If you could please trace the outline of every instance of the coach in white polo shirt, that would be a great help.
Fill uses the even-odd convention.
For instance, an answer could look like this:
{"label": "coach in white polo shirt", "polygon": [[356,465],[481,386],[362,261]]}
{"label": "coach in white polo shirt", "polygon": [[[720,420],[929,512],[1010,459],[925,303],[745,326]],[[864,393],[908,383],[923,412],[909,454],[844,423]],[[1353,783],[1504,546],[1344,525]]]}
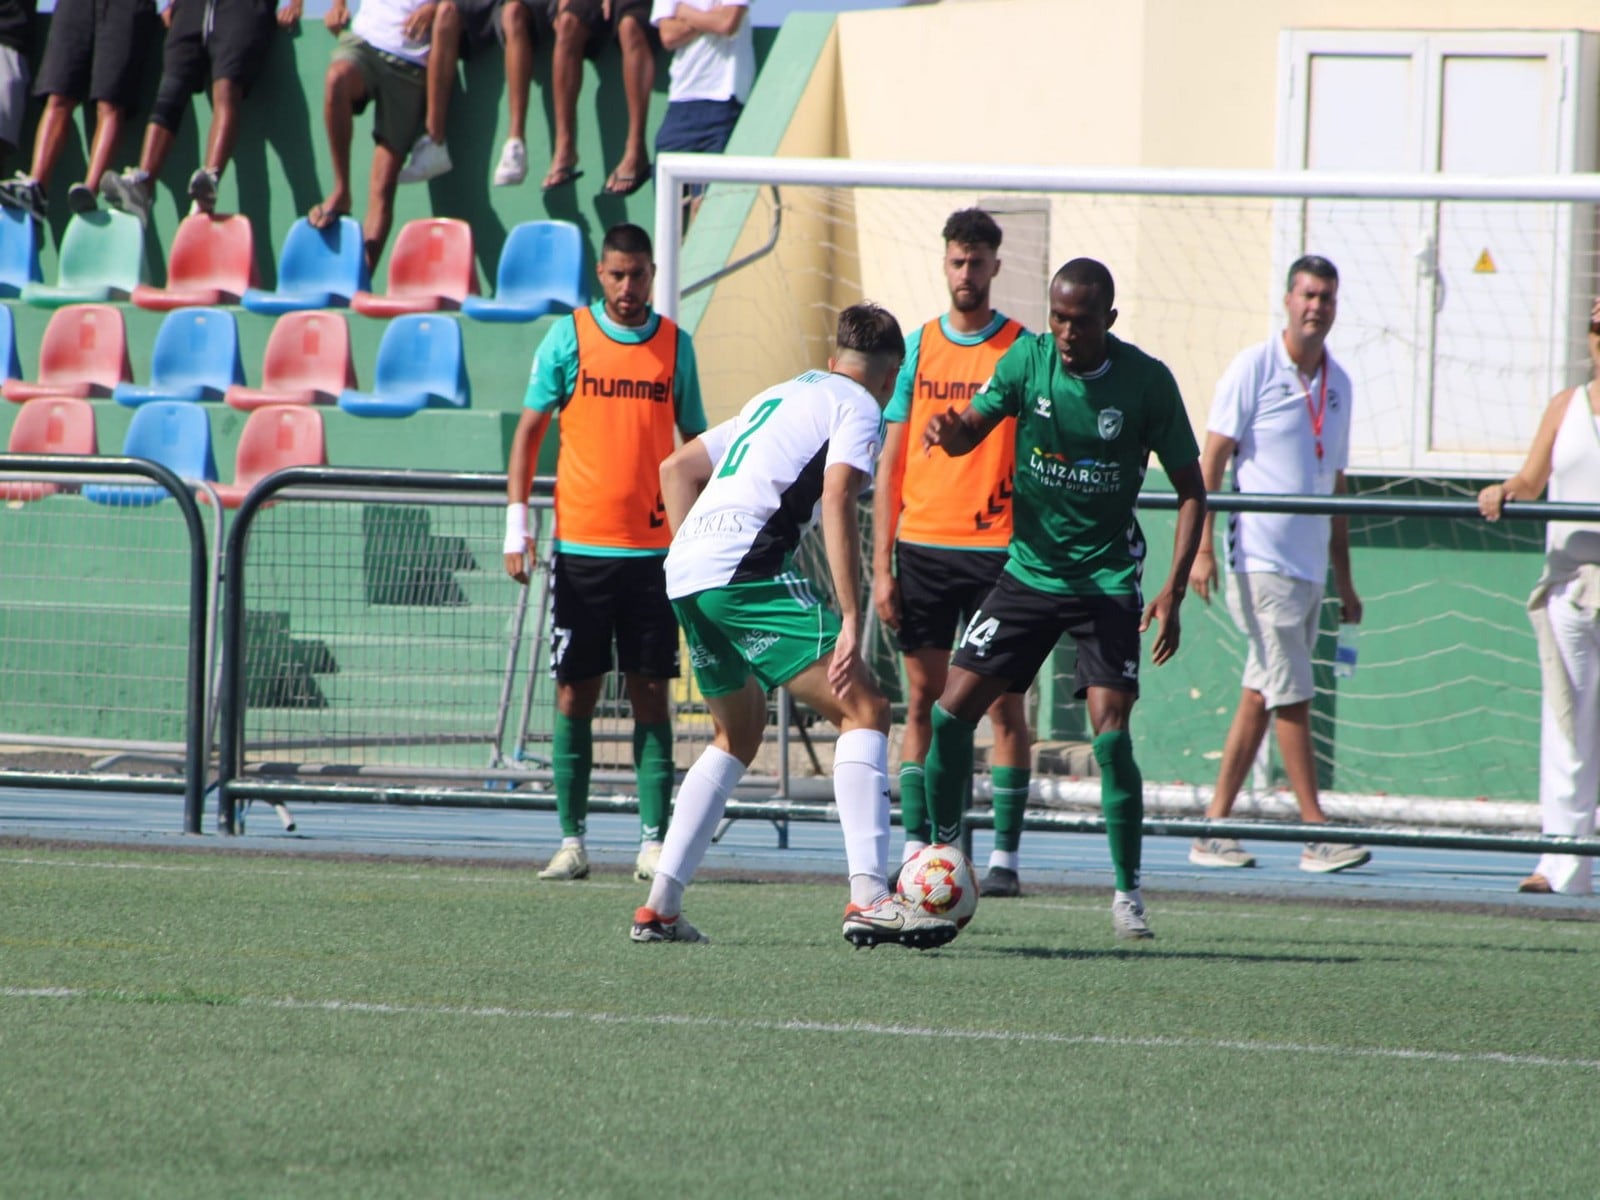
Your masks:
{"label": "coach in white polo shirt", "polygon": [[[1326,823],[1318,798],[1311,734],[1312,656],[1330,559],[1345,623],[1361,621],[1361,602],[1352,584],[1346,519],[1324,515],[1233,512],[1228,528],[1229,608],[1249,642],[1240,702],[1226,740],[1208,818],[1226,818],[1260,748],[1270,719],[1303,823]],[[1323,345],[1336,316],[1338,277],[1335,265],[1320,256],[1304,256],[1290,265],[1285,302],[1288,324],[1282,335],[1240,352],[1217,384],[1201,463],[1207,492],[1219,492],[1228,463],[1233,465],[1233,490],[1240,493],[1325,495],[1344,492],[1353,393],[1349,379]],[[1299,860],[1303,871],[1332,872],[1363,865],[1371,854],[1360,846],[1313,841]],[[1250,867],[1256,862],[1234,839],[1202,838],[1191,846],[1190,862],[1207,867]],[[1211,520],[1207,521],[1191,576],[1191,586],[1207,603],[1218,578]]]}

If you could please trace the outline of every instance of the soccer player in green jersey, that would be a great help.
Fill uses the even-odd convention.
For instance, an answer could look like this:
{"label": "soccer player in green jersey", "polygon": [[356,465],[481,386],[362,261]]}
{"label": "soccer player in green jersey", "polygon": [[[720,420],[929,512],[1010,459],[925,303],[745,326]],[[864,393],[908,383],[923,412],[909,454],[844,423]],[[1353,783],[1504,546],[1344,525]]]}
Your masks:
{"label": "soccer player in green jersey", "polygon": [[[1175,381],[1166,365],[1108,333],[1116,318],[1113,277],[1099,261],[1077,257],[1060,268],[1050,284],[1049,333],[1018,339],[968,408],[934,414],[922,434],[924,447],[955,455],[969,454],[1005,417],[1015,417],[1016,458],[1013,532],[1004,573],[969,622],[951,662],[947,685],[933,709],[931,746],[926,761],[926,785],[938,842],[955,842],[972,765],[974,728],[987,707],[1014,684],[1031,680],[1065,632],[1077,645],[1075,694],[1087,700],[1116,885],[1111,915],[1117,937],[1152,938],[1139,888],[1142,829],[1142,779],[1132,753],[1129,718],[1139,689],[1140,635],[1157,623],[1151,662],[1162,665],[1176,653],[1180,637],[1179,611],[1201,535],[1207,503],[1197,444]],[[1146,607],[1139,586],[1146,546],[1134,508],[1151,450],[1156,453],[1179,498],[1171,571],[1161,592]]]}

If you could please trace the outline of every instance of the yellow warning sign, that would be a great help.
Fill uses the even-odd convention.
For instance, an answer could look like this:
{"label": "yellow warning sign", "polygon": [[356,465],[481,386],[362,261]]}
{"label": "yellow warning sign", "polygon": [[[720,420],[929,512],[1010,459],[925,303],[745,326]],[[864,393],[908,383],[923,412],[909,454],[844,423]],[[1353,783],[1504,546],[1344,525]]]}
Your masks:
{"label": "yellow warning sign", "polygon": [[1489,250],[1484,248],[1477,259],[1473,269],[1475,273],[1497,273],[1497,268]]}

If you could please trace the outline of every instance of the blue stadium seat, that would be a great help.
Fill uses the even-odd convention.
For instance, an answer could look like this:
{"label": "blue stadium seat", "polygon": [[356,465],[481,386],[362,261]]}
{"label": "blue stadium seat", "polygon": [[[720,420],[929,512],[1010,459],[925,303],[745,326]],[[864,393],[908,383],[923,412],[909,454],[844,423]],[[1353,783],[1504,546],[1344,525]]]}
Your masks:
{"label": "blue stadium seat", "polygon": [[25,285],[41,281],[38,251],[38,233],[36,221],[30,214],[7,207],[0,207],[0,297],[17,297]]}
{"label": "blue stadium seat", "polygon": [[[130,423],[122,449],[123,456],[148,459],[166,466],[182,479],[216,481],[217,475],[207,409],[188,402],[158,401],[139,407]],[[85,498],[97,504],[130,507],[150,506],[168,498],[165,488],[151,485],[87,484],[81,489]]]}
{"label": "blue stadium seat", "polygon": [[352,295],[369,287],[361,224],[351,217],[342,217],[326,230],[314,229],[304,217],[295,222],[284,241],[278,266],[278,286],[273,292],[251,287],[242,296],[242,306],[251,311],[275,315],[299,310],[349,306]]}
{"label": "blue stadium seat", "polygon": [[559,220],[528,221],[513,227],[502,249],[497,270],[496,292],[493,298],[469,296],[462,301],[463,312],[478,320],[496,322],[527,322],[549,314],[567,313],[588,303],[582,232],[575,223]]}
{"label": "blue stadium seat", "polygon": [[14,315],[10,307],[5,305],[0,305],[0,362],[4,367],[4,380],[16,380],[21,378],[22,372],[17,346]]}
{"label": "blue stadium seat", "polygon": [[118,211],[97,210],[72,216],[60,243],[57,284],[28,283],[21,290],[22,301],[39,307],[56,308],[69,304],[126,300],[144,278],[144,225],[137,217]]}
{"label": "blue stadium seat", "polygon": [[164,400],[194,403],[222,399],[228,388],[244,381],[236,317],[230,312],[218,308],[177,308],[164,319],[155,337],[149,384],[118,383],[113,390],[113,398],[122,405],[133,407]]}
{"label": "blue stadium seat", "polygon": [[460,326],[452,316],[431,313],[406,315],[396,318],[385,331],[379,346],[374,369],[374,392],[347,389],[339,395],[339,408],[356,415],[378,417],[404,417],[426,408],[467,408],[470,404],[470,386],[467,374]]}

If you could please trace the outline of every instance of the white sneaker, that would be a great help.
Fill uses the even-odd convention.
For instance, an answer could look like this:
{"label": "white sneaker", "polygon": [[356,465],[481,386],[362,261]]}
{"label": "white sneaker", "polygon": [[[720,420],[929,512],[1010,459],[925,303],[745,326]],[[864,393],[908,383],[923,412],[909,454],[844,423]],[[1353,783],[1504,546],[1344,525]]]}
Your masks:
{"label": "white sneaker", "polygon": [[937,948],[953,940],[959,929],[953,921],[922,913],[897,896],[890,896],[869,908],[852,903],[847,906],[843,926],[843,936],[858,948],[894,943],[917,949]]}
{"label": "white sneaker", "polygon": [[1255,857],[1244,851],[1238,840],[1226,838],[1200,838],[1192,843],[1188,857],[1192,864],[1205,867],[1242,868],[1254,867],[1256,863]]}
{"label": "white sneaker", "polygon": [[573,880],[587,878],[590,872],[590,864],[584,847],[564,845],[553,857],[545,869],[538,872],[538,878],[548,880]]}
{"label": "white sneaker", "polygon": [[636,859],[634,875],[635,879],[644,882],[648,882],[654,879],[663,847],[658,843],[642,844]]}
{"label": "white sneaker", "polygon": [[525,181],[528,169],[526,149],[523,140],[515,138],[507,138],[493,176],[493,186],[508,186],[519,185]]}
{"label": "white sneaker", "polygon": [[1117,939],[1140,940],[1152,939],[1155,935],[1148,925],[1143,904],[1133,900],[1120,898],[1113,901],[1112,912],[1114,931]]}
{"label": "white sneaker", "polygon": [[405,184],[425,182],[450,171],[453,165],[445,145],[433,142],[429,135],[422,133],[414,144],[406,162],[398,176],[398,184]]}
{"label": "white sneaker", "polygon": [[1308,843],[1303,853],[1299,865],[1301,870],[1316,873],[1333,873],[1361,866],[1371,860],[1371,853],[1360,845],[1319,842]]}

